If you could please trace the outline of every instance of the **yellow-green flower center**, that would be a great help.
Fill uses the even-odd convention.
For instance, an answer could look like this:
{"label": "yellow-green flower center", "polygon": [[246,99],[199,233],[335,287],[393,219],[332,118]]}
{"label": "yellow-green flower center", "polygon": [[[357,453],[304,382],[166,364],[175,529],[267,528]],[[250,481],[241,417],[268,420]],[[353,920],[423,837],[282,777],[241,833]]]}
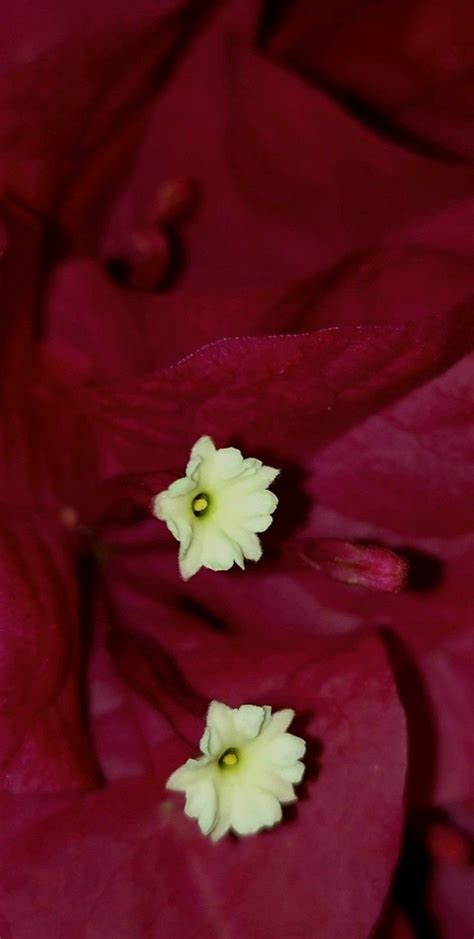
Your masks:
{"label": "yellow-green flower center", "polygon": [[193,512],[196,517],[202,517],[207,511],[209,507],[210,501],[210,497],[205,493],[201,492],[194,498],[192,504],[192,508]]}
{"label": "yellow-green flower center", "polygon": [[227,748],[224,752],[219,758],[218,765],[222,768],[227,768],[235,766],[239,761],[238,751],[234,748]]}

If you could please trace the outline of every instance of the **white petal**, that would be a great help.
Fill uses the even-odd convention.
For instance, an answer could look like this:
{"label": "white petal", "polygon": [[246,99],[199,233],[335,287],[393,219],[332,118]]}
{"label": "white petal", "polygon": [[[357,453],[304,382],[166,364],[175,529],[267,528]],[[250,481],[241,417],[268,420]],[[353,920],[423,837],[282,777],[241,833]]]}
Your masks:
{"label": "white petal", "polygon": [[238,506],[239,514],[245,518],[273,513],[278,504],[278,500],[275,494],[267,489],[260,492],[256,492],[249,495],[245,495]]}
{"label": "white petal", "polygon": [[185,806],[185,812],[188,817],[197,819],[200,828],[203,834],[209,834],[216,823],[217,817],[217,796],[215,786],[213,780],[209,779],[204,779],[198,782],[187,791],[187,796]]}
{"label": "white petal", "polygon": [[179,495],[173,497],[169,495],[168,490],[157,496],[153,503],[153,511],[156,517],[166,522],[169,529],[172,530],[172,525],[176,525],[180,519],[189,523],[193,517],[191,507],[191,498],[189,494]]}
{"label": "white petal", "polygon": [[228,815],[219,813],[218,816],[218,820],[215,826],[212,830],[210,834],[211,839],[214,843],[218,841],[231,829],[231,817],[230,812]]}
{"label": "white petal", "polygon": [[235,537],[238,542],[244,558],[249,560],[256,561],[260,560],[262,553],[262,549],[260,541],[258,537],[255,533],[240,529]]}
{"label": "white petal", "polygon": [[280,710],[272,714],[270,708],[270,717],[265,727],[262,731],[261,738],[262,743],[267,742],[284,733],[291,723],[294,718],[295,714],[294,710],[289,708]]}
{"label": "white petal", "polygon": [[248,457],[243,459],[243,474],[247,477],[251,476],[255,477],[256,472],[263,467],[262,461],[257,458]]}
{"label": "white petal", "polygon": [[264,750],[266,760],[270,761],[277,766],[284,765],[288,765],[298,760],[304,755],[306,748],[305,741],[301,738],[292,734],[284,733],[272,740]]}
{"label": "white petal", "polygon": [[179,527],[176,521],[171,518],[166,521],[167,527],[175,539],[179,541],[180,540],[179,533]]}
{"label": "white petal", "polygon": [[193,536],[193,528],[187,520],[178,517],[176,520],[168,519],[167,526],[173,535],[181,544],[180,550],[182,553],[186,552],[191,543]]}
{"label": "white petal", "polygon": [[274,767],[274,769],[282,779],[286,780],[294,785],[300,783],[305,771],[305,766],[300,760],[287,765],[278,765],[278,767]]}
{"label": "white petal", "polygon": [[252,781],[258,788],[271,793],[283,803],[289,803],[295,800],[295,793],[291,781],[281,775],[279,767],[267,766],[263,765],[257,767],[252,777]]}
{"label": "white petal", "polygon": [[[212,701],[209,706],[207,714],[207,727],[216,734],[222,743],[222,748],[224,749],[235,744],[235,739],[236,731],[234,717],[234,709],[218,701]],[[219,756],[221,751],[214,751],[212,756]],[[217,736],[213,736],[212,741],[217,740]]]}
{"label": "white petal", "polygon": [[231,780],[226,781],[226,777],[222,781],[217,783],[216,786],[218,805],[216,824],[211,833],[211,840],[218,841],[224,834],[228,832],[232,824],[232,814],[233,792],[235,787]]}
{"label": "white petal", "polygon": [[210,739],[211,731],[207,725],[201,738],[199,746],[202,753],[207,756],[211,756],[210,745]]}
{"label": "white petal", "polygon": [[241,452],[237,449],[233,447],[217,449],[213,465],[213,473],[216,479],[221,480],[230,480],[241,474],[244,468],[244,461]]}
{"label": "white petal", "polygon": [[272,794],[261,790],[251,785],[235,787],[233,792],[232,811],[232,827],[239,834],[243,835],[257,832],[262,828],[272,826],[282,819],[282,810],[278,799]]}
{"label": "white petal", "polygon": [[191,451],[190,460],[194,460],[197,456],[202,460],[208,459],[214,455],[216,451],[216,449],[212,439],[210,436],[204,435],[195,443]]}
{"label": "white petal", "polygon": [[219,529],[207,524],[205,535],[203,539],[203,546],[202,563],[209,569],[216,571],[229,570],[236,562],[241,566],[243,562],[242,552],[236,542]]}
{"label": "white petal", "polygon": [[214,701],[209,707],[208,711],[206,728],[200,742],[200,748],[203,753],[211,756],[214,760],[218,758],[227,747],[236,743],[236,736],[232,709],[221,703]]}
{"label": "white petal", "polygon": [[[249,493],[259,489],[264,490],[272,483],[281,471],[272,467],[263,466],[259,460],[258,462],[261,466],[253,468],[253,471],[248,468],[245,473],[246,485],[246,489]],[[250,461],[248,457],[244,462]]]}
{"label": "white petal", "polygon": [[185,792],[187,788],[196,784],[209,770],[210,764],[207,758],[201,757],[197,759],[189,759],[181,766],[176,769],[167,780],[166,784],[166,788],[173,791],[181,792]]}
{"label": "white petal", "polygon": [[180,574],[184,580],[188,580],[192,576],[203,566],[203,540],[202,533],[196,526],[193,531],[193,536],[189,545],[186,548],[181,545],[178,558]]}
{"label": "white petal", "polygon": [[199,484],[200,476],[200,469],[203,463],[202,457],[196,456],[189,460],[186,469],[186,476],[189,480],[193,488],[197,488]]}
{"label": "white petal", "polygon": [[169,487],[167,491],[168,496],[172,497],[181,496],[190,492],[195,488],[194,482],[186,476],[178,479],[173,482]]}
{"label": "white petal", "polygon": [[245,524],[249,531],[256,532],[263,532],[267,530],[272,523],[272,515],[258,515],[260,516],[249,517],[241,520],[243,523],[245,520]]}
{"label": "white petal", "polygon": [[252,705],[243,705],[239,708],[234,710],[234,720],[237,731],[248,740],[254,739],[259,733],[265,718],[265,711],[263,707]]}
{"label": "white petal", "polygon": [[153,513],[157,518],[161,520],[165,520],[167,515],[166,508],[166,501],[167,491],[164,491],[155,496],[152,505],[152,509]]}

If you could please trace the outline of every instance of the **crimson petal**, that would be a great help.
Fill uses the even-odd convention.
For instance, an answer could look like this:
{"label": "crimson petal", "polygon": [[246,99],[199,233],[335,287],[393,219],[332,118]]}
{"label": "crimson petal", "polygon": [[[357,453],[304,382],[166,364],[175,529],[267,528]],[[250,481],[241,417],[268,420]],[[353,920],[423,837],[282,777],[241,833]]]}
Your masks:
{"label": "crimson petal", "polygon": [[441,317],[389,328],[367,327],[323,330],[305,335],[226,340],[215,343],[124,391],[90,394],[89,410],[102,442],[109,473],[168,471],[183,464],[192,445],[201,434],[210,433],[219,445],[236,441],[246,453],[268,455],[275,461],[300,462],[351,426],[447,368],[467,351],[474,340],[474,322],[470,303]]}
{"label": "crimson petal", "polygon": [[[172,939],[184,934],[238,937],[249,934],[258,939],[312,934],[316,921],[319,939],[366,939],[386,894],[397,853],[401,826],[405,759],[404,722],[391,675],[377,641],[371,640],[319,662],[305,650],[271,654],[264,675],[260,650],[224,647],[218,643],[180,663],[190,679],[200,683],[201,688],[235,703],[250,699],[295,706],[306,719],[307,738],[323,745],[322,753],[310,756],[306,797],[299,802],[295,816],[273,832],[237,842],[230,839],[216,846],[204,840],[173,798],[162,799],[156,785],[142,781],[108,787],[107,791],[58,803],[3,798],[2,858],[2,911],[16,938],[26,939],[33,927],[37,935],[86,935],[92,939],[105,935],[140,939],[154,929]],[[169,756],[165,758],[168,772],[174,768]]]}
{"label": "crimson petal", "polygon": [[10,512],[5,506],[2,511],[0,558],[0,614],[1,642],[0,659],[2,696],[0,714],[0,786],[19,792],[80,788],[97,782],[97,775],[85,731],[80,680],[82,653],[79,643],[77,611],[77,591],[73,559],[60,531],[44,517]]}

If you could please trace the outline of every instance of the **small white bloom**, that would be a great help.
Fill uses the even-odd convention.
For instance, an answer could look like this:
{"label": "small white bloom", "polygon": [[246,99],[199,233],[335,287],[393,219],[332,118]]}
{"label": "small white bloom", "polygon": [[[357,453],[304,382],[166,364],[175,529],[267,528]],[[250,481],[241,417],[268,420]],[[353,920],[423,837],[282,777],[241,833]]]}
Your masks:
{"label": "small white bloom", "polygon": [[239,835],[246,835],[276,825],[282,818],[281,805],[295,801],[294,785],[301,781],[305,767],[301,760],[307,746],[302,738],[286,732],[294,716],[294,710],[287,709],[272,713],[271,708],[248,705],[233,709],[222,703],[213,700],[208,709],[206,729],[200,742],[200,748],[203,755],[196,759],[189,759],[171,775],[166,788],[186,794],[185,812],[189,817],[197,819],[201,832],[216,841],[231,829]]}
{"label": "small white bloom", "polygon": [[257,533],[265,531],[272,523],[272,515],[279,501],[268,488],[280,471],[266,466],[256,458],[244,458],[239,450],[233,447],[216,449],[211,437],[203,436],[194,444],[186,470],[186,476],[175,481],[154,499],[153,510],[157,518],[166,522],[168,529],[180,543],[179,566],[182,577],[187,580],[203,566],[215,571],[228,570],[235,563],[244,569],[244,559],[258,561],[263,553]]}

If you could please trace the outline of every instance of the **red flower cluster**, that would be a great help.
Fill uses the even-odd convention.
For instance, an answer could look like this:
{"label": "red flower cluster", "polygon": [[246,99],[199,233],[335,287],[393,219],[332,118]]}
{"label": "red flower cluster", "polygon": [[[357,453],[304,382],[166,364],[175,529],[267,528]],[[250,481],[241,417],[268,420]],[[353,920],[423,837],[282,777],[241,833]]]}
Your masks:
{"label": "red flower cluster", "polygon": [[[0,534],[0,939],[159,939],[290,939],[464,939],[473,931],[474,738],[468,721],[474,705],[474,387],[472,45],[474,15],[471,2],[327,0],[203,2],[199,0],[78,0],[73,5],[23,0],[2,13],[0,94],[1,282],[0,356],[2,515]],[[169,774],[197,750],[207,704],[213,697],[237,707],[246,702],[296,710],[294,731],[307,740],[306,774],[298,802],[274,831],[210,844],[183,812],[182,800],[164,790]],[[181,474],[191,447],[203,433],[281,469],[275,523],[263,537],[264,560],[244,572],[201,572],[185,584],[179,579],[175,541],[150,512],[151,498]]]}

